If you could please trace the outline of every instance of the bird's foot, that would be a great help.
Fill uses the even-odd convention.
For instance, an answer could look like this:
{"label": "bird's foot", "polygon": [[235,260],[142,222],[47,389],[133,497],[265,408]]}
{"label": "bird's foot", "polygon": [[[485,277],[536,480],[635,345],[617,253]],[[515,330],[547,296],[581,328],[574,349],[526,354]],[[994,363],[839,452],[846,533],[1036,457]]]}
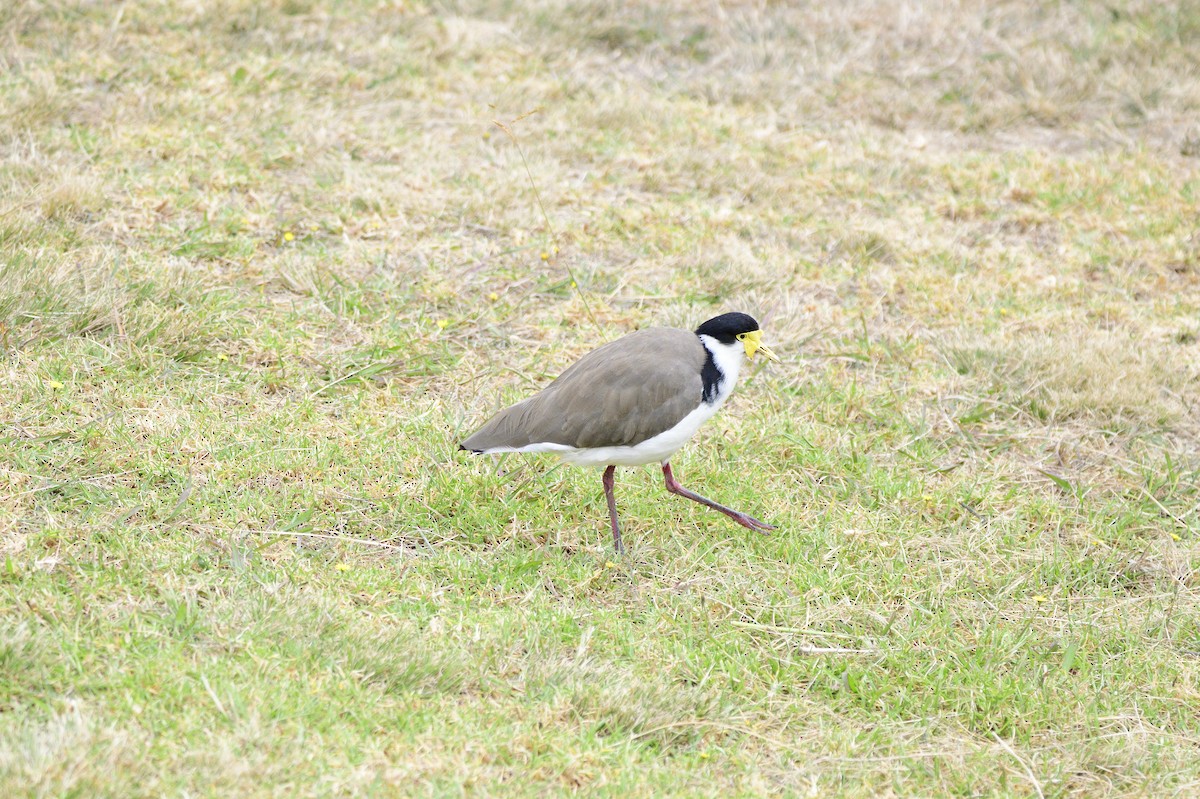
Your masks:
{"label": "bird's foot", "polygon": [[736,522],[749,529],[762,534],[768,534],[772,531],[778,529],[777,526],[769,524],[747,514],[739,512],[735,512],[731,516]]}

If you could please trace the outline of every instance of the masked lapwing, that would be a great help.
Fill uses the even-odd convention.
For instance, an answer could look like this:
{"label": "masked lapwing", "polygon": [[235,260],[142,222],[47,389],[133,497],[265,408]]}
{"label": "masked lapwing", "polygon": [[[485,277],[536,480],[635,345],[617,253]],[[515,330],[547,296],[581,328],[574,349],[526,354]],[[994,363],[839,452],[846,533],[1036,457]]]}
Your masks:
{"label": "masked lapwing", "polygon": [[765,532],[776,528],[746,514],[707,499],[679,485],[668,460],[728,399],[735,387],[744,359],[759,353],[772,360],[779,360],[761,340],[762,333],[756,320],[745,313],[726,313],[706,321],[694,331],[655,327],[638,331],[595,349],[573,364],[541,392],[500,412],[461,444],[460,449],[480,454],[514,452],[552,452],[571,464],[605,466],[603,479],[615,549],[623,551],[613,486],[616,466],[637,466],[660,462],[667,490],[721,512],[751,530]]}

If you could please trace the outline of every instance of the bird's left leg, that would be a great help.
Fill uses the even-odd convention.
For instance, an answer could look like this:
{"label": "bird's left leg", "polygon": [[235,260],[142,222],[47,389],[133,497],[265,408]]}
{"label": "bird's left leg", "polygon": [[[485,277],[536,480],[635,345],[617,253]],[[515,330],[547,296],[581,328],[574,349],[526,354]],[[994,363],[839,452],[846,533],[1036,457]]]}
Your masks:
{"label": "bird's left leg", "polygon": [[662,468],[666,485],[668,491],[692,500],[723,513],[748,529],[763,533],[776,529],[775,526],[765,523],[749,515],[720,504],[693,492],[685,488],[675,479],[669,462],[663,461]]}

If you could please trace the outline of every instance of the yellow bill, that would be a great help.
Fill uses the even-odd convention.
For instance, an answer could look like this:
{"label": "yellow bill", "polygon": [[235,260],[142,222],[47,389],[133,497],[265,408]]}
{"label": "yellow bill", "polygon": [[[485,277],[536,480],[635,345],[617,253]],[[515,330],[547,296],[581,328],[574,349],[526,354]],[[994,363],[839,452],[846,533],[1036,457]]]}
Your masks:
{"label": "yellow bill", "polygon": [[761,352],[767,359],[775,361],[780,361],[779,357],[774,354],[766,345],[761,342],[762,330],[756,330],[739,335],[738,339],[742,341],[748,358],[752,359],[756,352]]}

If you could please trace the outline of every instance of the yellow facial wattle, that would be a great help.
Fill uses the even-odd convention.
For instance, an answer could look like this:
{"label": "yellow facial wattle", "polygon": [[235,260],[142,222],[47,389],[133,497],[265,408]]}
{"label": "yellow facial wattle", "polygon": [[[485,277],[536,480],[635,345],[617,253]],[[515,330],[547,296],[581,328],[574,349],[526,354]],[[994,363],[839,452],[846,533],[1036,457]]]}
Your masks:
{"label": "yellow facial wattle", "polygon": [[743,343],[747,357],[752,359],[756,352],[760,352],[767,358],[778,362],[780,359],[765,345],[761,341],[762,333],[761,329],[740,334],[737,338]]}

